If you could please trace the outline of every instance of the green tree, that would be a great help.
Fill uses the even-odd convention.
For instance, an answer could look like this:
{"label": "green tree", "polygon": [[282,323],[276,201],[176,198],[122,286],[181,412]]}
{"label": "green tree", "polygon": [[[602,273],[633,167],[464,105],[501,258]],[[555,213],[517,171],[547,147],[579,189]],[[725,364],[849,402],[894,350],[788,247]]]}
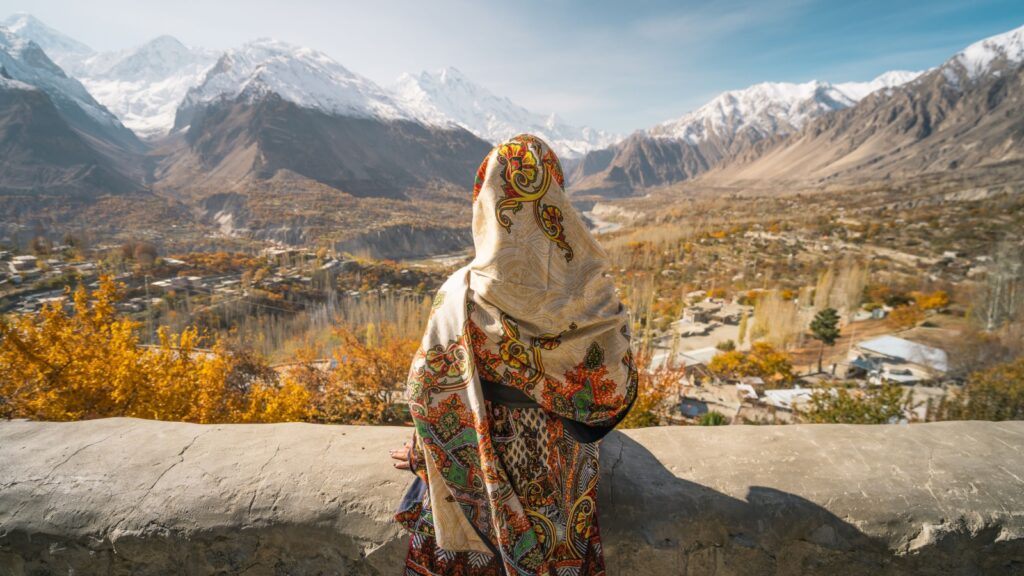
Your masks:
{"label": "green tree", "polygon": [[710,411],[700,416],[698,423],[700,426],[719,426],[728,424],[728,420],[724,415],[717,411]]}
{"label": "green tree", "polygon": [[807,406],[798,411],[802,420],[811,423],[885,424],[899,420],[908,406],[903,390],[899,385],[887,383],[879,387],[852,390],[843,386],[830,387],[814,392]]}
{"label": "green tree", "polygon": [[813,337],[821,342],[818,361],[818,373],[822,372],[822,365],[824,349],[826,345],[833,347],[840,333],[838,326],[839,318],[838,312],[833,308],[829,307],[821,310],[816,314],[810,325]]}

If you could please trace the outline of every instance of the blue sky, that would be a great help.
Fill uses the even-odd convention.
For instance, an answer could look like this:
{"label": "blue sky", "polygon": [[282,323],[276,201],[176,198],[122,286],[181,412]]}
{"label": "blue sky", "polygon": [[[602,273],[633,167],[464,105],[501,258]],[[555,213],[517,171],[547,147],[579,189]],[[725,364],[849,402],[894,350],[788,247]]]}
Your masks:
{"label": "blue sky", "polygon": [[323,50],[354,71],[386,85],[402,72],[455,66],[476,82],[537,112],[554,112],[571,122],[624,133],[684,114],[722,91],[765,81],[862,81],[892,69],[923,69],[936,65],[973,41],[1024,25],[1024,0],[996,0],[911,2],[896,0],[765,0],[749,2],[735,0],[594,2],[559,0],[490,3],[477,0],[386,1],[272,0],[178,0],[170,3],[129,0],[0,0],[0,18],[12,12],[30,12],[55,28],[102,51],[134,46],[160,34],[172,34],[188,44],[223,49],[257,37],[270,37]]}

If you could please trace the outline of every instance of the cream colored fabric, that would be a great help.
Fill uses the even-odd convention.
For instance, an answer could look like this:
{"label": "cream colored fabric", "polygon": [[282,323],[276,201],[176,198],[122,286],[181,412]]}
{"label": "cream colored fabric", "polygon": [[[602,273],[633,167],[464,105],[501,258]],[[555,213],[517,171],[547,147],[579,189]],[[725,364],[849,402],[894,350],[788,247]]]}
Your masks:
{"label": "cream colored fabric", "polygon": [[434,528],[440,547],[450,550],[476,550],[462,523],[449,520],[448,496],[454,496],[471,523],[505,554],[516,546],[532,546],[532,521],[511,485],[491,442],[480,376],[520,389],[548,412],[589,425],[609,425],[626,411],[636,393],[636,371],[629,345],[628,319],[608,274],[607,257],[566,197],[558,158],[542,140],[523,134],[497,146],[481,166],[474,191],[473,234],[476,253],[472,262],[454,273],[439,290],[420,348],[410,371],[408,392],[411,412],[425,452],[432,507],[439,518]]}
{"label": "cream colored fabric", "polygon": [[424,455],[428,477],[432,479],[428,483],[435,530],[435,538],[438,546],[442,549],[456,551],[473,551],[490,552],[489,548],[479,537],[455,500],[437,469],[432,456],[427,451]]}

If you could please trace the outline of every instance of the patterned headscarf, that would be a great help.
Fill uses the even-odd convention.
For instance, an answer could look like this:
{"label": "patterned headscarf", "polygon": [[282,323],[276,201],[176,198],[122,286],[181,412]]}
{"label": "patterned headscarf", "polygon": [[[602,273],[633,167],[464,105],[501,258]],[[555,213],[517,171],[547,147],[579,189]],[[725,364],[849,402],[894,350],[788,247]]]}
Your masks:
{"label": "patterned headscarf", "polygon": [[549,413],[590,426],[613,425],[636,398],[637,374],[629,344],[628,319],[607,273],[607,257],[567,199],[560,162],[545,142],[530,135],[519,135],[495,147],[479,167],[473,192],[473,235],[476,252],[473,262],[455,272],[438,291],[422,343],[412,363],[407,390],[418,439],[427,460],[427,479],[435,510],[444,504],[435,498],[445,486],[471,525],[491,550],[499,552],[508,568],[529,574],[538,536],[492,445],[481,379],[520,389]]}

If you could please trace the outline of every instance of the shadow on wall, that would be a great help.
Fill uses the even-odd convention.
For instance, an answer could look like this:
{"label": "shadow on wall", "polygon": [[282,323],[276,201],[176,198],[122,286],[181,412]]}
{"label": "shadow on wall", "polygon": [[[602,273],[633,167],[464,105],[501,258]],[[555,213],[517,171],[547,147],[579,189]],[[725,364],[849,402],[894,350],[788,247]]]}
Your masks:
{"label": "shadow on wall", "polygon": [[[638,574],[729,575],[933,575],[986,576],[1001,574],[1024,574],[1024,541],[997,541],[999,529],[994,527],[972,537],[964,530],[938,535],[926,545],[908,553],[890,550],[887,541],[867,534],[815,503],[790,493],[766,487],[751,487],[744,501],[676,476],[642,445],[620,432],[614,432],[603,442],[599,516],[608,572],[615,576]],[[923,532],[919,537],[927,541],[932,535]]]}

